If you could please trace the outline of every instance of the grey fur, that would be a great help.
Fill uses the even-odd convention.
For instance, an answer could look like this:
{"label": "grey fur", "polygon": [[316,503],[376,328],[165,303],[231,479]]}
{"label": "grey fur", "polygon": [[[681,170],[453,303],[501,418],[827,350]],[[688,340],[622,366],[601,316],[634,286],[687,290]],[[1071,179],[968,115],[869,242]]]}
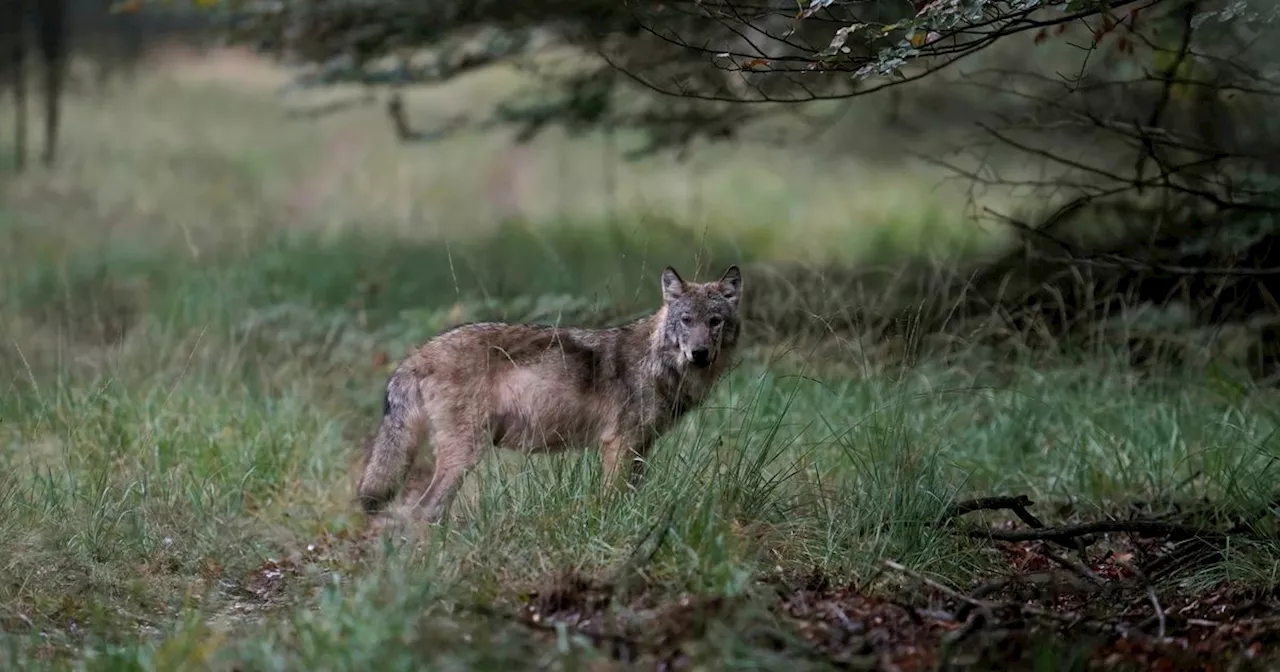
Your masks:
{"label": "grey fur", "polygon": [[617,483],[624,458],[632,463],[626,479],[635,488],[641,484],[651,444],[684,415],[702,404],[719,378],[732,364],[741,332],[739,302],[743,283],[738,266],[730,266],[717,282],[687,283],[669,266],[662,274],[663,304],[653,315],[608,330],[497,323],[471,323],[447,330],[417,349],[399,365],[387,384],[384,416],[368,447],[365,469],[357,488],[362,507],[369,515],[381,511],[402,489],[422,440],[430,434],[435,452],[435,473],[420,502],[425,520],[436,523],[445,515],[464,479],[491,445],[532,453],[597,446],[601,450],[607,482]]}

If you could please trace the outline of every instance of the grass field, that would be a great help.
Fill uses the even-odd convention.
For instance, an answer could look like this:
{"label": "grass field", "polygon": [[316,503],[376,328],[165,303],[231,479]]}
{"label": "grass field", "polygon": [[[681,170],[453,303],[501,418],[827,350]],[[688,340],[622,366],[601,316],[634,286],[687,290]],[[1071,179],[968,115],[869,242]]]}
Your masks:
{"label": "grass field", "polygon": [[[1119,352],[1080,360],[968,357],[883,367],[838,333],[823,341],[751,339],[744,361],[707,404],[660,442],[645,489],[616,498],[602,492],[596,455],[493,456],[468,481],[447,525],[401,538],[368,535],[352,495],[358,448],[376,421],[386,375],[405,350],[451,323],[478,318],[599,323],[653,309],[662,265],[705,279],[729,262],[743,262],[748,303],[755,269],[776,261],[878,262],[889,252],[978,244],[959,217],[959,200],[930,173],[751,147],[710,151],[687,167],[662,159],[614,167],[600,139],[551,137],[519,150],[499,136],[462,136],[429,146],[396,147],[378,109],[362,107],[311,122],[287,119],[272,92],[281,75],[240,57],[226,57],[151,71],[129,95],[73,100],[61,166],[7,179],[0,208],[0,627],[0,660],[15,668],[143,669],[735,669],[928,668],[963,627],[955,591],[1049,564],[1039,543],[994,543],[940,523],[955,500],[988,495],[1028,495],[1047,524],[1179,511],[1199,524],[1270,509],[1275,495],[1276,398],[1225,375],[1129,373]],[[1091,548],[1083,575],[1118,581],[1153,557],[1181,557],[1159,582],[1107,598],[1111,628],[1059,639],[1051,628],[1033,628],[994,651],[968,637],[955,655],[1040,669],[1082,668],[1090,660],[1147,665],[1145,655],[1274,663],[1273,640],[1226,623],[1254,618],[1274,595],[1280,558],[1272,512],[1206,558],[1176,555],[1174,546],[1112,534]],[[511,84],[492,71],[410,100],[423,119],[451,116]],[[1077,591],[1051,603],[1059,625],[1090,610]],[[966,515],[976,531],[1010,516]]]}

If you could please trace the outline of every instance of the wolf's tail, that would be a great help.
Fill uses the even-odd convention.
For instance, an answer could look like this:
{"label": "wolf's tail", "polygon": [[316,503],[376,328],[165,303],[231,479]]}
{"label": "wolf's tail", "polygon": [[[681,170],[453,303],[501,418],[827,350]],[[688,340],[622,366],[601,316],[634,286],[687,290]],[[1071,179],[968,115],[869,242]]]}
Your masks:
{"label": "wolf's tail", "polygon": [[357,488],[358,498],[366,514],[374,515],[397,495],[407,478],[424,436],[426,426],[419,381],[410,371],[400,367],[387,382],[383,417],[366,450],[366,464]]}

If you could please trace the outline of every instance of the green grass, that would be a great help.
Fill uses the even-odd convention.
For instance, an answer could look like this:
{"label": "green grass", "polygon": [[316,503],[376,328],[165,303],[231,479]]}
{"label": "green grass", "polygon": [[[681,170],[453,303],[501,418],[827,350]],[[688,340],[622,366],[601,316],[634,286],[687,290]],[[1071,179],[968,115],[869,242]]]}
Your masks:
{"label": "green grass", "polygon": [[[663,264],[706,278],[731,261],[747,263],[746,302],[752,291],[751,264],[805,256],[762,220],[692,226],[641,209],[603,221],[569,215],[551,221],[512,219],[470,235],[408,233],[393,223],[309,216],[285,226],[269,220],[286,207],[272,195],[283,159],[265,151],[193,167],[199,179],[153,193],[114,173],[95,181],[91,157],[10,187],[0,217],[0,507],[0,659],[13,669],[501,669],[536,666],[576,669],[607,656],[607,647],[572,628],[532,629],[493,615],[519,611],[529,594],[542,601],[570,573],[615,585],[596,608],[570,600],[564,610],[597,611],[710,669],[829,668],[778,612],[768,580],[812,575],[874,588],[896,582],[880,569],[886,558],[964,589],[1008,565],[989,546],[933,524],[955,498],[1016,492],[1043,503],[1042,517],[1063,501],[1087,517],[1106,516],[1140,500],[1155,508],[1206,499],[1218,508],[1260,509],[1275,496],[1275,396],[1172,371],[1142,378],[1102,355],[1082,361],[955,359],[896,369],[876,366],[855,349],[759,339],[704,407],[660,441],[646,487],[621,498],[603,492],[596,455],[492,456],[469,479],[447,525],[401,539],[363,537],[353,494],[353,460],[376,418],[387,369],[409,348],[453,321],[488,318],[601,325],[654,308]],[[1177,577],[1176,589],[1197,590],[1227,582],[1274,586],[1280,547],[1257,542],[1232,546],[1221,559]],[[830,254],[852,260],[882,257],[864,229],[822,232]],[[158,144],[127,155],[142,176],[190,146]],[[169,104],[203,115],[202,105],[233,107],[199,91]],[[841,306],[838,289],[815,287],[815,304]],[[234,199],[223,191],[262,175],[265,184]],[[208,133],[266,139],[245,129],[213,126]],[[378,195],[355,191],[350,200],[372,209]],[[111,149],[85,140],[85,156]]]}
{"label": "green grass", "polygon": [[[819,571],[842,580],[869,580],[884,557],[964,585],[996,569],[984,545],[929,525],[956,496],[1011,492],[1100,512],[1134,499],[1156,502],[1204,497],[1245,508],[1263,506],[1273,489],[1275,415],[1263,397],[1226,398],[1191,380],[1134,380],[1107,366],[931,366],[863,379],[825,372],[824,362],[793,355],[782,365],[776,347],[760,343],[704,409],[660,442],[651,480],[637,496],[610,500],[600,488],[597,457],[587,454],[489,459],[469,481],[448,528],[433,531],[420,548],[357,541],[350,466],[360,439],[373,425],[386,368],[374,365],[374,352],[400,349],[432,335],[459,299],[478,315],[555,321],[563,308],[579,322],[641,308],[656,292],[633,283],[617,299],[592,292],[607,277],[622,282],[652,260],[605,268],[592,260],[625,257],[626,246],[596,248],[585,235],[560,256],[531,254],[518,266],[498,265],[529,288],[522,292],[470,268],[454,288],[445,269],[425,265],[416,285],[406,251],[374,238],[264,244],[261,255],[200,268],[153,258],[114,257],[98,270],[34,260],[20,265],[28,281],[6,281],[8,314],[29,331],[7,340],[5,393],[0,408],[4,489],[0,504],[5,647],[15,664],[75,660],[94,669],[166,669],[209,662],[267,670],[319,665],[327,669],[496,666],[534,659],[565,662],[595,650],[570,638],[559,644],[475,613],[478,605],[509,605],[564,571],[614,577],[655,527],[670,523],[664,542],[643,567],[645,591],[661,602],[685,593],[745,600],[757,610],[716,617],[706,628],[782,628],[765,608],[758,578]],[[85,306],[106,279],[126,285],[133,273],[167,280],[146,299],[132,298],[132,329],[109,349],[68,331]],[[1183,580],[1193,586],[1224,580],[1273,582],[1277,549],[1245,547]],[[760,644],[704,637],[703,659],[769,665],[749,652]],[[357,309],[359,283],[375,273],[408,294],[381,295]],[[506,237],[458,254],[501,257]],[[521,296],[566,296],[541,308]],[[57,347],[30,334],[59,335]]]}

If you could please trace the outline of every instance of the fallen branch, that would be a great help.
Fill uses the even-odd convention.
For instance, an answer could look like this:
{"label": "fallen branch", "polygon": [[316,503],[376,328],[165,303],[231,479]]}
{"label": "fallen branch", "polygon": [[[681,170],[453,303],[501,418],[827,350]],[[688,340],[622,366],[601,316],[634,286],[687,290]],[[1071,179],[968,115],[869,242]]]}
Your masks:
{"label": "fallen branch", "polygon": [[1037,529],[1008,531],[996,530],[971,530],[967,532],[970,537],[1012,542],[1046,540],[1062,542],[1089,535],[1106,533],[1123,532],[1150,537],[1167,537],[1182,539],[1221,540],[1223,535],[1213,532],[1178,524],[1152,520],[1134,520],[1120,521],[1100,521],[1057,527],[1046,527]]}
{"label": "fallen branch", "polygon": [[883,561],[885,566],[938,590],[943,593],[978,610],[989,621],[993,620],[992,605],[984,601],[968,596],[910,569],[899,563],[887,559]]}
{"label": "fallen branch", "polygon": [[[944,517],[944,522],[970,513],[982,510],[1007,510],[1012,512],[1027,525],[1036,529],[1042,529],[1046,526],[1028,510],[1035,503],[1025,495],[1016,496],[997,496],[971,499],[958,502],[952,505]],[[1067,544],[1060,542],[1053,542],[1072,549],[1084,555],[1086,545],[1081,540],[1076,539],[1074,544]]]}
{"label": "fallen branch", "polygon": [[1036,549],[1037,552],[1056,564],[1074,573],[1090,583],[1099,587],[1105,587],[1105,582],[1100,577],[1081,562],[1059,555],[1048,549],[1043,547]]}
{"label": "fallen branch", "polygon": [[952,505],[944,516],[944,520],[948,520],[981,510],[1008,510],[1012,512],[1022,521],[1033,528],[1044,528],[1043,523],[1027,510],[1034,504],[1025,494],[1018,496],[1000,496],[979,498],[961,501]]}
{"label": "fallen branch", "polygon": [[[1051,588],[1066,586],[1091,591],[1095,589],[1107,589],[1108,585],[1100,579],[1095,583],[1086,579],[1074,587],[1067,581],[1063,581],[1064,572],[1051,570],[1022,574],[1010,574],[978,585],[967,596],[973,600],[985,600],[987,596],[1011,587],[1031,587],[1042,592],[1046,587]],[[960,605],[955,617],[960,621],[964,621],[972,610],[972,604],[968,603]],[[1016,603],[1008,603],[1021,610],[1027,605]],[[1076,576],[1076,572],[1070,569],[1065,576]],[[991,606],[1000,606],[1000,603],[987,602]]]}
{"label": "fallen branch", "polygon": [[951,662],[961,644],[984,626],[984,618],[971,617],[966,620],[961,628],[943,637],[935,670],[946,670],[951,668]]}
{"label": "fallen branch", "polygon": [[1148,597],[1153,607],[1158,623],[1158,633],[1157,635],[1159,639],[1164,639],[1167,633],[1165,612],[1160,602],[1154,586],[1148,585],[1147,590]]}
{"label": "fallen branch", "polygon": [[[962,603],[961,609],[957,611],[956,619],[969,623],[968,614],[975,609],[982,615],[983,625],[990,625],[997,622],[995,615],[996,611],[1007,611],[1019,614],[1022,617],[1036,617],[1075,627],[1084,626],[1097,631],[1114,631],[1115,627],[1105,623],[1093,621],[1071,614],[1066,614],[1040,608],[1030,604],[1011,602],[992,602],[959,592],[891,560],[883,560],[884,565],[907,576],[933,588]],[[988,590],[998,590],[1000,585]],[[1001,585],[1008,585],[1007,581]]]}
{"label": "fallen branch", "polygon": [[[1143,583],[1146,591],[1146,595],[1154,610],[1153,618],[1158,624],[1157,638],[1163,640],[1167,635],[1167,624],[1165,611],[1160,602],[1155,586],[1145,573],[1136,566],[1130,563],[1124,563],[1134,573],[1135,577]],[[1145,621],[1138,626],[1141,631],[1149,626],[1149,622]]]}

